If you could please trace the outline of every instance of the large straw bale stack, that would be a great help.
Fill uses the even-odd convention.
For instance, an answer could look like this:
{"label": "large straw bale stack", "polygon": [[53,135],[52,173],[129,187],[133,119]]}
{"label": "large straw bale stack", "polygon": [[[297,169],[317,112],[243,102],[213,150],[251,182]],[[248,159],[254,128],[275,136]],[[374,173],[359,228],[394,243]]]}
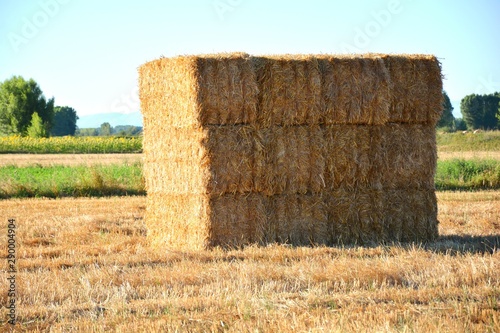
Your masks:
{"label": "large straw bale stack", "polygon": [[180,249],[203,249],[215,246],[240,246],[252,243],[326,244],[392,241],[420,241],[434,238],[437,234],[437,210],[433,179],[436,164],[435,127],[441,111],[441,68],[435,57],[422,55],[395,56],[374,54],[358,56],[302,55],[255,57],[240,53],[164,58],[147,63],[140,68],[140,93],[144,124],[144,175],[148,194],[146,222],[152,244]]}

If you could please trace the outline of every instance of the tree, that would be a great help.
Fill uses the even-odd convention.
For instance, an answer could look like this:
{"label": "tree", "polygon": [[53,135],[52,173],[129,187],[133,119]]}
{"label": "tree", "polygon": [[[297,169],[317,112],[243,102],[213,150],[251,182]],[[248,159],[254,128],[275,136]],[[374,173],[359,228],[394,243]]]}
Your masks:
{"label": "tree", "polygon": [[498,111],[498,107],[500,100],[500,95],[496,94],[485,95],[483,96],[484,128],[487,129],[497,129],[499,124],[496,115]]}
{"label": "tree", "polygon": [[37,112],[34,112],[32,116],[31,122],[29,127],[28,127],[26,132],[27,136],[35,138],[47,137],[48,132],[42,121],[41,117],[39,116]]}
{"label": "tree", "polygon": [[142,127],[140,127],[129,125],[118,125],[113,128],[113,133],[114,131],[115,135],[122,136],[135,136],[140,134],[142,130]]}
{"label": "tree", "polygon": [[58,106],[54,108],[54,117],[53,126],[51,132],[52,136],[64,136],[69,135],[74,136],[77,126],[76,124],[78,119],[79,119],[76,112],[73,108],[66,106]]}
{"label": "tree", "polygon": [[454,108],[453,107],[449,98],[446,92],[444,90],[443,92],[443,112],[441,117],[436,127],[441,128],[445,128],[450,131],[454,130],[454,127],[455,119],[452,112]]}
{"label": "tree", "polygon": [[38,84],[32,79],[27,81],[20,76],[15,76],[6,80],[0,84],[0,133],[5,135],[14,134],[27,135],[27,129],[30,125],[34,113],[37,113],[47,131],[51,128],[53,120],[54,102],[53,98],[46,100]]}
{"label": "tree", "polygon": [[[499,102],[497,112],[496,117],[499,124],[500,124],[500,100]],[[500,93],[498,93],[499,98],[500,97]]]}
{"label": "tree", "polygon": [[75,133],[76,136],[98,136],[98,130],[95,128],[78,128]]}
{"label": "tree", "polygon": [[468,95],[464,97],[461,101],[461,110],[463,117],[463,119],[467,125],[467,127],[473,130],[481,127],[482,123],[482,112],[480,104],[480,100],[478,95],[472,94],[473,95]]}
{"label": "tree", "polygon": [[99,135],[104,136],[108,136],[112,134],[112,130],[111,126],[108,122],[104,122],[106,123],[101,124],[100,128]]}
{"label": "tree", "polygon": [[467,130],[467,126],[465,122],[462,118],[456,118],[455,120],[455,124],[454,126],[457,131],[462,131]]}
{"label": "tree", "polygon": [[468,128],[473,129],[494,129],[498,128],[498,120],[496,116],[498,109],[498,104],[500,101],[500,94],[496,93],[495,94],[485,95],[477,95],[473,94],[464,97],[461,102],[461,109],[463,116]]}

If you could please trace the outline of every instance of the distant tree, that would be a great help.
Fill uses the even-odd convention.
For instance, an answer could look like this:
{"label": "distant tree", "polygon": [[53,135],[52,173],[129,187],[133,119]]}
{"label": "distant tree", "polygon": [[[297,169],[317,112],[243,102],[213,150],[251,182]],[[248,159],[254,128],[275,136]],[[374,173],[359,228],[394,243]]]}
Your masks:
{"label": "distant tree", "polygon": [[118,125],[113,128],[115,135],[122,136],[134,136],[139,135],[142,130],[142,127],[139,127],[131,125]]}
{"label": "distant tree", "polygon": [[104,123],[100,125],[99,135],[104,136],[108,136],[112,134],[112,129],[111,125],[107,122]]}
{"label": "distant tree", "polygon": [[453,107],[449,98],[446,92],[444,90],[443,93],[443,112],[441,118],[438,123],[436,127],[440,128],[444,128],[450,131],[452,131],[455,129],[454,125],[454,121],[455,119],[452,112],[454,108]]}
{"label": "distant tree", "polygon": [[494,129],[498,128],[498,119],[496,115],[498,111],[498,104],[500,101],[500,94],[496,93],[495,94],[485,95],[477,95],[473,94],[464,97],[461,102],[461,109],[463,116],[468,128],[473,129]]}
{"label": "distant tree", "polygon": [[[499,101],[496,117],[497,118],[499,125],[500,123],[500,103]],[[498,94],[499,96],[500,98],[500,93]]]}
{"label": "distant tree", "polygon": [[80,128],[75,131],[75,135],[78,136],[97,136],[99,135],[98,130],[99,129],[93,128]]}
{"label": "distant tree", "polygon": [[66,106],[58,106],[54,108],[54,117],[53,126],[51,132],[52,136],[64,136],[69,135],[74,136],[77,126],[76,124],[78,119],[79,119],[76,112],[73,108]]}
{"label": "distant tree", "polygon": [[37,113],[41,120],[46,130],[50,130],[53,121],[54,103],[54,98],[46,100],[38,84],[32,79],[27,81],[20,76],[15,76],[6,80],[0,84],[0,134],[15,134],[26,135],[32,120],[33,114]]}
{"label": "distant tree", "polygon": [[473,95],[468,95],[464,97],[461,101],[461,110],[463,117],[463,119],[467,125],[468,128],[473,129],[481,128],[482,124],[482,110],[480,100],[480,95],[471,94]]}
{"label": "distant tree", "polygon": [[26,132],[27,136],[35,138],[47,137],[48,136],[48,132],[42,121],[41,117],[39,116],[37,112],[34,112],[32,116],[31,122],[29,127],[28,127]]}
{"label": "distant tree", "polygon": [[467,130],[467,126],[465,122],[462,118],[456,118],[455,120],[455,124],[454,126],[457,131],[463,131]]}
{"label": "distant tree", "polygon": [[483,98],[484,126],[485,129],[498,129],[498,124],[499,126],[498,120],[496,116],[498,111],[498,107],[500,100],[500,96],[496,94],[491,94],[489,95],[484,95]]}

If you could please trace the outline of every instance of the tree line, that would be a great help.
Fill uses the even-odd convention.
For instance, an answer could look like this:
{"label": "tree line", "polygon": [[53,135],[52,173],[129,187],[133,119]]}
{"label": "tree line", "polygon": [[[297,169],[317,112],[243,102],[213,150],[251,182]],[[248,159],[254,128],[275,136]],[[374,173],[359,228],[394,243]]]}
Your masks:
{"label": "tree line", "polygon": [[[110,135],[117,135],[130,136],[137,135],[142,131],[142,127],[128,126],[118,126],[114,128],[108,123],[103,123],[99,128],[77,129],[77,123],[78,117],[75,109],[68,106],[55,106],[54,98],[46,99],[39,85],[32,79],[26,80],[20,76],[15,76],[0,83],[0,135],[16,135],[36,137],[75,135],[87,136]],[[453,107],[447,94],[443,90],[443,114],[436,127],[448,131],[481,129],[488,130],[500,129],[500,92],[487,95],[481,95],[473,94],[465,96],[461,101],[460,105],[463,118],[455,118],[452,113]]]}
{"label": "tree line", "polygon": [[487,130],[496,130],[500,129],[500,92],[496,92],[492,94],[481,95],[475,94],[467,95],[461,100],[460,107],[463,118],[454,118],[453,113],[452,114],[453,108],[447,93],[443,91],[443,113],[441,118],[437,125],[438,128],[448,131],[465,130],[474,130],[478,129]]}
{"label": "tree line", "polygon": [[0,135],[16,135],[36,137],[40,137],[74,135],[77,127],[76,123],[78,119],[77,113],[72,107],[64,106],[55,106],[54,102],[54,98],[46,99],[39,85],[32,79],[26,80],[20,76],[15,76],[0,83]]}
{"label": "tree line", "polygon": [[36,137],[61,136],[107,136],[111,135],[124,136],[136,136],[142,133],[142,127],[123,125],[112,127],[109,123],[105,122],[98,128],[87,128],[79,129],[76,122],[79,118],[75,109],[68,106],[55,106],[54,98],[46,99],[39,85],[32,79],[26,80],[20,76],[14,76],[0,83],[0,136],[13,135]]}
{"label": "tree line", "polygon": [[101,124],[99,128],[78,128],[75,133],[75,135],[80,136],[108,136],[112,135],[124,137],[137,136],[142,133],[142,127],[138,126],[128,125],[120,125],[113,127],[107,122]]}

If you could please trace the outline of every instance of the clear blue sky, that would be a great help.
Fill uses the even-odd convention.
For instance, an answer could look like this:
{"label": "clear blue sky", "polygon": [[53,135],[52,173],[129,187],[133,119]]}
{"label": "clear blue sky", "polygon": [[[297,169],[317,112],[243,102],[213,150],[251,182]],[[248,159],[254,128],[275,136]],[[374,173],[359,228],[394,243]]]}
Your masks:
{"label": "clear blue sky", "polygon": [[336,1],[332,0],[303,1],[241,0],[140,0],[136,1],[54,0],[0,0],[0,81],[18,75],[36,80],[47,97],[55,97],[56,105],[74,106],[80,116],[115,111],[126,113],[138,110],[137,89],[137,67],[147,61],[164,56],[188,54],[241,51],[253,54],[309,53],[355,53],[362,52],[435,54],[441,60],[445,77],[444,86],[452,101],[459,101],[467,94],[500,92],[500,0],[455,1],[417,0]]}

